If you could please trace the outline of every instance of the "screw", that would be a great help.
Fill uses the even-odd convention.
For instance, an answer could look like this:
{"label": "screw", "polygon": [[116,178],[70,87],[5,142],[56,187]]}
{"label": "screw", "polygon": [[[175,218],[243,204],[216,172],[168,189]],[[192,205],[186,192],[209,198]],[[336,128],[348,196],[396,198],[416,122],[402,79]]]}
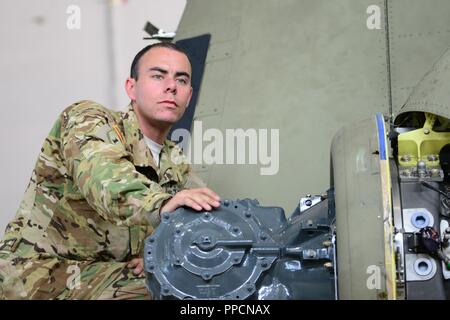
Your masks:
{"label": "screw", "polygon": [[208,244],[211,243],[210,238],[208,236],[204,236],[203,238],[202,236],[202,241],[204,244]]}
{"label": "screw", "polygon": [[333,268],[333,264],[330,262],[326,262],[325,264],[324,262],[324,267],[328,269],[332,269]]}
{"label": "screw", "polygon": [[406,155],[402,155],[400,159],[400,160],[404,162],[408,162],[411,161],[411,156],[408,154],[404,154]]}
{"label": "screw", "polygon": [[430,133],[430,130],[428,128],[424,128],[423,132],[425,133],[423,134],[427,134],[426,135]]}
{"label": "screw", "polygon": [[202,276],[202,277],[204,280],[208,280],[211,279],[211,275],[208,273],[204,273]]}
{"label": "screw", "polygon": [[439,176],[440,170],[436,168],[432,168],[434,169],[431,169],[431,175],[434,176],[434,177]]}
{"label": "screw", "polygon": [[268,263],[266,259],[263,258],[260,262],[262,264],[260,264],[262,268],[266,268],[268,267]]}

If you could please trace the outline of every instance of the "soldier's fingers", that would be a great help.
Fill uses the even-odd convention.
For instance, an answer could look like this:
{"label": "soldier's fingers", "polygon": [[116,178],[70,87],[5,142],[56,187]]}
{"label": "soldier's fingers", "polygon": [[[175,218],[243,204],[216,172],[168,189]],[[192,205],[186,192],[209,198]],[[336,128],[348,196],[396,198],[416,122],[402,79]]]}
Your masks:
{"label": "soldier's fingers", "polygon": [[194,195],[193,196],[196,202],[202,206],[202,208],[208,211],[212,210],[212,208],[211,204],[216,201],[210,198],[210,197],[206,195],[201,193],[198,193]]}
{"label": "soldier's fingers", "polygon": [[143,272],[143,266],[140,264],[139,264],[134,268],[133,273],[135,275],[141,275]]}
{"label": "soldier's fingers", "polygon": [[198,211],[202,210],[202,206],[201,206],[193,199],[189,197],[190,198],[186,198],[184,202],[184,205],[188,206]]}
{"label": "soldier's fingers", "polygon": [[219,195],[215,193],[215,192],[208,188],[201,188],[200,191],[205,194],[212,198],[216,201],[220,201],[220,199]]}
{"label": "soldier's fingers", "polygon": [[139,260],[135,258],[128,262],[127,267],[130,268],[134,268],[139,262]]}
{"label": "soldier's fingers", "polygon": [[[199,195],[204,201],[208,203],[209,206],[216,207],[216,208],[220,206],[220,202],[216,200],[216,199],[209,195],[210,194],[200,192]],[[213,208],[209,208],[206,210],[210,210]]]}

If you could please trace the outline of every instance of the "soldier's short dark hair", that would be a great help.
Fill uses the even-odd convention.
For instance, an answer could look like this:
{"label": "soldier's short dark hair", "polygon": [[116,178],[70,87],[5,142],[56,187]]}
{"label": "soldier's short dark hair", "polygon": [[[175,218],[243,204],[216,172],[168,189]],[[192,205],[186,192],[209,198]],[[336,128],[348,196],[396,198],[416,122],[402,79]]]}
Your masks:
{"label": "soldier's short dark hair", "polygon": [[145,53],[154,48],[167,48],[182,53],[187,57],[189,62],[192,66],[191,60],[188,54],[185,50],[173,43],[169,42],[159,42],[161,43],[157,43],[149,45],[140,50],[136,55],[133,60],[130,71],[130,77],[136,80],[138,80],[138,74],[139,62],[141,58]]}

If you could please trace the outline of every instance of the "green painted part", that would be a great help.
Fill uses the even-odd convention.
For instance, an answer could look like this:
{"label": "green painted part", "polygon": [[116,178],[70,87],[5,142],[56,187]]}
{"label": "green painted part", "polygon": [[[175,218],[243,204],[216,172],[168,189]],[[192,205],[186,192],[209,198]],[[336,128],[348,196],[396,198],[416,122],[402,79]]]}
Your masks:
{"label": "green painted part", "polygon": [[405,113],[417,111],[422,112],[427,112],[450,119],[450,92],[448,84],[450,83],[450,50],[447,50],[425,75],[417,85],[408,99],[404,107],[399,111],[399,115]]}
{"label": "green painted part", "polygon": [[393,102],[393,107],[394,115],[398,114],[401,107],[403,106],[416,85],[439,57],[446,51],[450,43],[450,4],[449,0],[435,0],[427,1],[425,6],[423,0],[388,0],[389,23],[390,53]]}
{"label": "green painted part", "polygon": [[336,211],[337,253],[339,299],[380,299],[386,296],[385,262],[382,195],[378,141],[375,117],[353,125],[345,126],[334,137],[331,150],[332,156]]}

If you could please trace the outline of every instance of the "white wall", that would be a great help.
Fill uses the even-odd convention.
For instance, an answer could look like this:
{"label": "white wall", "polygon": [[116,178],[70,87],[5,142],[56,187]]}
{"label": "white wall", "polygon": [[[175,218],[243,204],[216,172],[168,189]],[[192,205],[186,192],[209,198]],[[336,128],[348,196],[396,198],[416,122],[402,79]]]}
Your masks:
{"label": "white wall", "polygon": [[[2,153],[0,160],[0,195],[1,199],[0,212],[0,237],[9,220],[14,217],[27,184],[43,140],[49,131],[59,112],[75,101],[83,99],[92,99],[112,108],[124,108],[129,101],[123,88],[133,56],[150,41],[141,39],[147,36],[143,30],[146,21],[150,21],[157,26],[167,31],[175,31],[185,6],[186,0],[2,0],[0,4],[0,90],[1,96],[0,117],[2,121],[0,128],[0,142]],[[77,5],[80,10],[80,30],[71,30],[67,29],[67,20],[71,18],[71,14],[66,12],[70,5]]]}

